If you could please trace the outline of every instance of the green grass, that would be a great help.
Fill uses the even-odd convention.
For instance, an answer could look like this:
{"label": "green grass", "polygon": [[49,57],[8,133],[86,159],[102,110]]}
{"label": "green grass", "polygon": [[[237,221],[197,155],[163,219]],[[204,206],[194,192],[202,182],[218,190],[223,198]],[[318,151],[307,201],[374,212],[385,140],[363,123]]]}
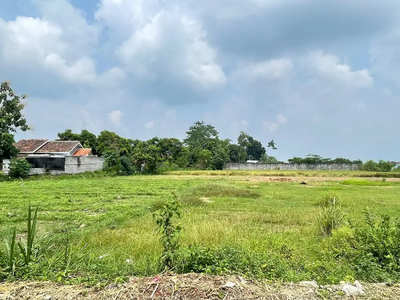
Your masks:
{"label": "green grass", "polygon": [[[37,240],[46,243],[46,249],[50,249],[43,259],[46,263],[29,271],[28,278],[57,280],[65,268],[76,281],[94,282],[135,275],[142,276],[158,273],[158,259],[161,253],[159,238],[152,214],[174,192],[183,203],[181,223],[184,228],[181,241],[183,247],[191,246],[215,249],[239,249],[243,253],[265,266],[274,265],[262,274],[271,279],[293,281],[318,279],[323,282],[337,282],[355,275],[354,269],[345,264],[338,264],[335,258],[326,256],[326,242],[320,238],[317,222],[321,197],[329,193],[340,197],[342,209],[347,219],[362,220],[364,209],[368,208],[377,215],[386,214],[395,217],[400,214],[400,185],[396,183],[353,180],[342,181],[310,182],[306,187],[296,183],[261,182],[243,181],[229,177],[192,177],[148,176],[114,177],[64,176],[60,177],[46,177],[24,181],[9,181],[0,183],[0,237],[8,237],[15,225],[20,236],[25,234],[27,211],[29,204],[35,207],[39,205],[37,232]],[[0,243],[0,253],[5,252],[5,247]]]}
{"label": "green grass", "polygon": [[190,170],[186,171],[171,171],[163,173],[167,175],[186,176],[245,176],[250,177],[250,176],[281,177],[351,177],[374,178],[400,178],[400,172],[380,172],[358,171],[330,171],[326,170],[316,171],[295,171],[273,170],[225,170],[219,171],[209,170],[205,171],[199,170]]}

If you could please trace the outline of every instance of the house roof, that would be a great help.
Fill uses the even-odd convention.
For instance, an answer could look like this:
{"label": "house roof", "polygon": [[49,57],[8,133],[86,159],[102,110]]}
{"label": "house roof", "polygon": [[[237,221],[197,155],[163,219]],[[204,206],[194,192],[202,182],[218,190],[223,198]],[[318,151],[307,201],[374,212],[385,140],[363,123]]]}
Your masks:
{"label": "house roof", "polygon": [[14,144],[20,151],[20,153],[33,153],[49,141],[46,139],[23,139]]}
{"label": "house roof", "polygon": [[82,147],[79,141],[52,141],[45,144],[45,145],[35,152],[36,153],[62,153],[71,152],[75,147],[80,146]]}
{"label": "house roof", "polygon": [[72,155],[75,156],[87,156],[91,154],[92,150],[93,149],[85,148],[81,148],[83,149],[79,149]]}

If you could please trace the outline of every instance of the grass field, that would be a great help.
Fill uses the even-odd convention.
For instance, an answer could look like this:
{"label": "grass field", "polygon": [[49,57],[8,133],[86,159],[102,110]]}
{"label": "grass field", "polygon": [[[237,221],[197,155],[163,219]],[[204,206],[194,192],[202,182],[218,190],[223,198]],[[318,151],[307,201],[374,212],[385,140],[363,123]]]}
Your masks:
{"label": "grass field", "polygon": [[[340,200],[345,222],[361,222],[366,208],[377,215],[400,216],[400,182],[386,180],[354,179],[352,173],[341,174],[336,181],[330,172],[301,173],[296,175],[309,178],[308,185],[301,185],[298,181],[280,182],[266,180],[265,175],[241,172],[234,176],[229,172],[220,172],[215,176],[209,172],[175,172],[169,175],[156,176],[108,177],[73,176],[69,177],[45,177],[32,180],[0,182],[0,237],[8,237],[13,227],[17,227],[19,236],[24,236],[26,229],[26,216],[29,203],[34,207],[39,206],[38,219],[38,251],[43,253],[38,264],[30,266],[29,272],[20,273],[29,279],[85,281],[92,283],[104,280],[122,280],[127,276],[145,276],[159,273],[158,262],[161,252],[157,228],[152,217],[153,212],[175,193],[182,203],[182,218],[176,221],[184,226],[181,242],[183,248],[193,251],[185,270],[196,269],[202,263],[207,266],[203,271],[214,273],[241,273],[269,279],[288,281],[313,280],[330,283],[357,278],[359,271],[350,264],[331,253],[338,237],[321,238],[317,224],[321,198],[327,195],[336,195]],[[316,174],[329,180],[312,179]],[[4,254],[7,250],[0,244],[0,252]],[[383,275],[375,280],[384,279]]]}

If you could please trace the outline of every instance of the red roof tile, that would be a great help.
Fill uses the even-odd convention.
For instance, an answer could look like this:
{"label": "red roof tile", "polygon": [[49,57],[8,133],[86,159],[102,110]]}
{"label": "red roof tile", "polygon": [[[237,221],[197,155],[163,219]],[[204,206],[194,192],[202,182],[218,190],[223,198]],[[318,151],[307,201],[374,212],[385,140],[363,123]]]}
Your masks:
{"label": "red roof tile", "polygon": [[33,153],[42,146],[49,140],[45,139],[26,139],[28,140],[23,139],[14,144],[20,151],[20,153]]}
{"label": "red roof tile", "polygon": [[93,149],[88,149],[84,148],[86,149],[79,149],[72,155],[75,156],[87,156],[91,154],[92,150]]}
{"label": "red roof tile", "polygon": [[34,153],[61,153],[70,152],[76,147],[81,144],[77,141],[51,141],[53,142],[49,142],[42,147],[37,151]]}

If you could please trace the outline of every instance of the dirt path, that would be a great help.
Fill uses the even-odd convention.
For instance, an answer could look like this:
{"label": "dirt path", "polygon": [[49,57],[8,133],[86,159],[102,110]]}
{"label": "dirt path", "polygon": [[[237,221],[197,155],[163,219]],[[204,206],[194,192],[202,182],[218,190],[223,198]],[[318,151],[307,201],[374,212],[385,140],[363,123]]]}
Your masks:
{"label": "dirt path", "polygon": [[0,284],[0,300],[35,299],[45,300],[66,299],[100,299],[216,299],[265,299],[272,300],[335,299],[400,299],[400,286],[389,286],[382,284],[362,284],[363,295],[346,296],[343,290],[343,285],[327,286],[318,286],[314,283],[307,282],[298,284],[269,284],[265,282],[249,282],[240,277],[221,277],[193,274],[174,276],[158,276],[150,278],[133,278],[126,284],[119,286],[110,285],[104,288],[89,288],[77,285],[60,285],[52,283],[28,283],[24,282],[11,284],[7,283]]}

